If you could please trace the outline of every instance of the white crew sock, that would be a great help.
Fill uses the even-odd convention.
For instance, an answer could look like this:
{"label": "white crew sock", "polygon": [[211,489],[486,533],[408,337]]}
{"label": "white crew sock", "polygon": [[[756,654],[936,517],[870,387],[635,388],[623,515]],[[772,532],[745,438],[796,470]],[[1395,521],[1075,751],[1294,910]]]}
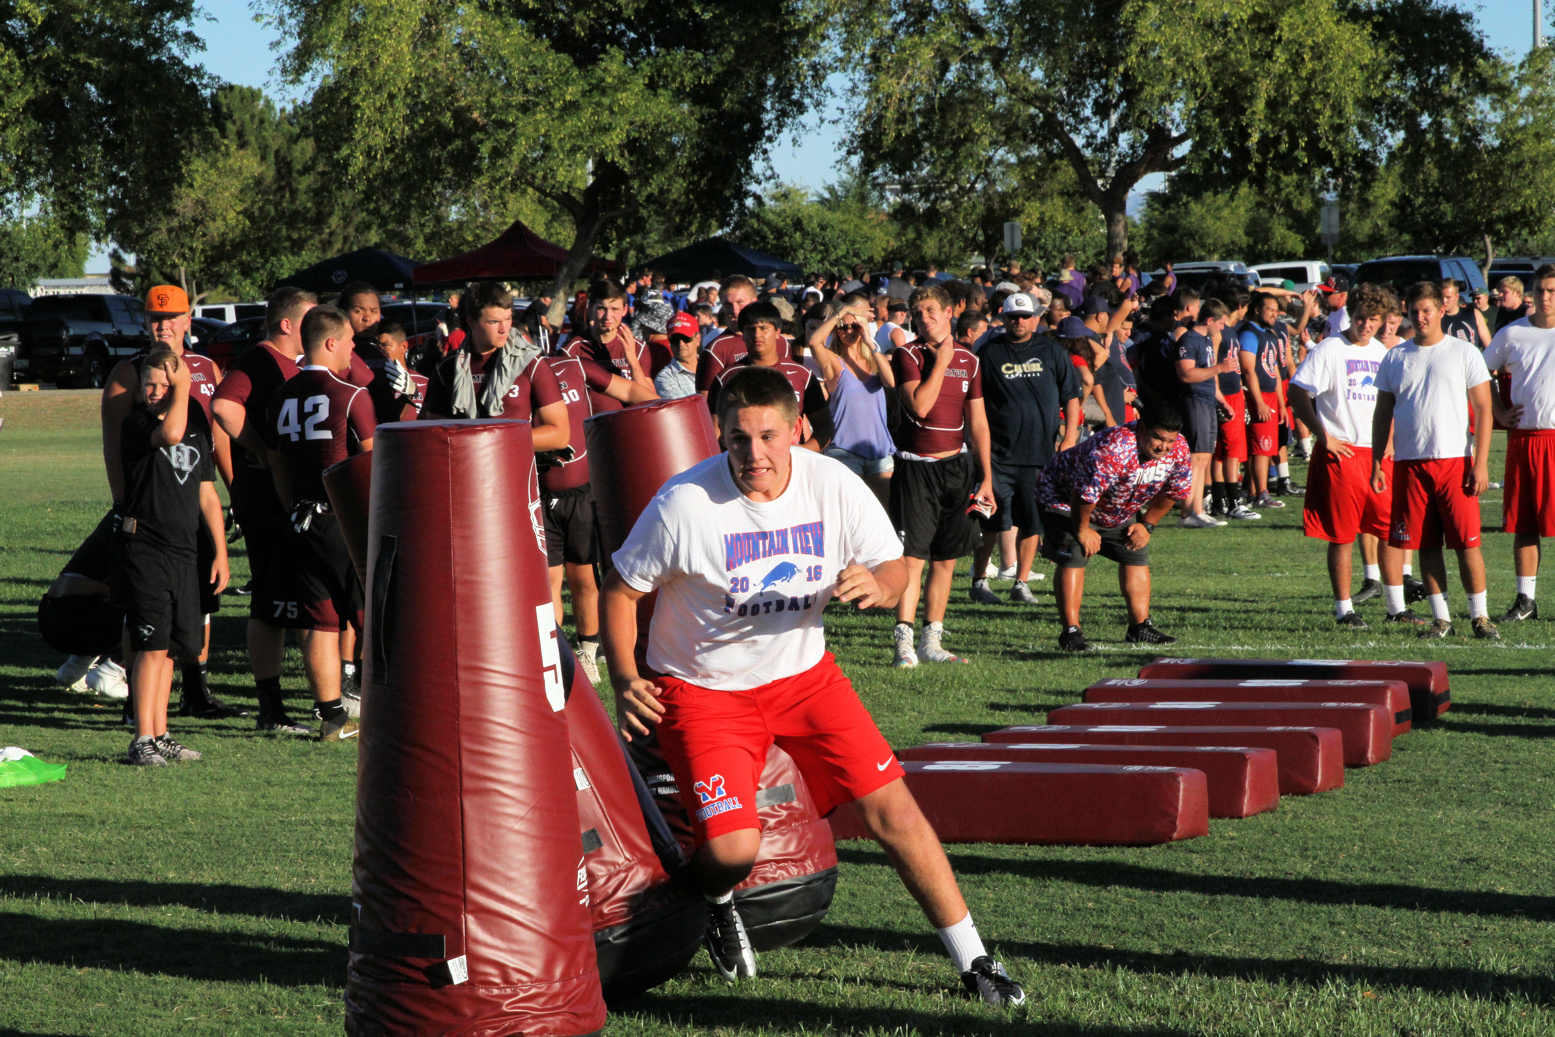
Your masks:
{"label": "white crew sock", "polygon": [[716,904],[723,904],[732,902],[733,898],[733,892],[732,890],[720,896],[704,893],[704,898],[706,902]]}
{"label": "white crew sock", "polygon": [[1403,584],[1398,585],[1384,585],[1384,590],[1387,614],[1392,617],[1406,611],[1407,607]]}
{"label": "white crew sock", "polygon": [[1413,569],[1412,564],[1406,563],[1402,565],[1402,575],[1407,578],[1413,576]]}
{"label": "white crew sock", "polygon": [[987,953],[969,912],[964,919],[954,925],[936,930],[953,961],[959,974],[969,971],[975,959]]}
{"label": "white crew sock", "polygon": [[1364,564],[1364,579],[1370,581],[1376,581],[1380,582],[1381,578],[1380,565],[1376,564]]}
{"label": "white crew sock", "polygon": [[1277,474],[1279,478],[1285,479],[1289,477],[1289,467],[1287,462],[1277,462]]}
{"label": "white crew sock", "polygon": [[1315,443],[1315,437],[1310,436],[1301,438],[1301,442],[1304,452],[1310,456]]}
{"label": "white crew sock", "polygon": [[1335,613],[1336,619],[1341,619],[1347,614],[1353,611],[1352,599],[1335,599]]}
{"label": "white crew sock", "polygon": [[1488,591],[1483,591],[1476,593],[1468,593],[1469,614],[1471,619],[1488,617],[1487,601]]}
{"label": "white crew sock", "polygon": [[1434,619],[1450,621],[1450,611],[1445,593],[1428,595],[1428,599]]}
{"label": "white crew sock", "polygon": [[1535,600],[1537,577],[1516,577],[1517,593],[1525,596],[1531,600]]}

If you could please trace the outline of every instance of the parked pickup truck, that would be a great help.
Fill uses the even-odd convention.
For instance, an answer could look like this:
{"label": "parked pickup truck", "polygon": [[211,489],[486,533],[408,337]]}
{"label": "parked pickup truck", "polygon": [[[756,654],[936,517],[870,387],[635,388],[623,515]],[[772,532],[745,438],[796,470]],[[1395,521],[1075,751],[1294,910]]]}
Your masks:
{"label": "parked pickup truck", "polygon": [[34,299],[20,328],[19,343],[14,363],[16,379],[54,383],[60,387],[102,388],[115,364],[149,347],[150,337],[143,318],[143,303],[129,296],[83,294],[46,296]]}

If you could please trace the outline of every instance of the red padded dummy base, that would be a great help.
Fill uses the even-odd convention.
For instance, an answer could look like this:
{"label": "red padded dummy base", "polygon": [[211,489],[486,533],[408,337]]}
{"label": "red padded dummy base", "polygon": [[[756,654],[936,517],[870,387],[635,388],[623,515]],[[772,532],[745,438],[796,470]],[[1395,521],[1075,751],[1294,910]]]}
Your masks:
{"label": "red padded dummy base", "polygon": [[1279,790],[1282,795],[1307,795],[1344,786],[1342,736],[1334,728],[1225,726],[1221,727],[1172,727],[1157,725],[1017,725],[983,734],[985,743],[1064,743],[1187,746],[1236,746],[1274,749],[1278,757]]}
{"label": "red padded dummy base", "polygon": [[1213,818],[1243,818],[1277,808],[1279,802],[1278,757],[1275,750],[1251,747],[1145,746],[961,742],[957,743],[934,743],[896,751],[898,760],[1006,760],[1035,763],[1074,763],[1115,766],[1132,765],[1175,767],[1203,771],[1207,778],[1209,816]]}
{"label": "red padded dummy base", "polygon": [[[985,842],[1036,845],[1151,845],[1208,834],[1207,784],[1203,772],[1181,768],[984,761],[913,761],[903,761],[908,787],[943,843]],[[867,838],[853,810],[847,805],[829,815],[837,838]]]}
{"label": "red padded dummy base", "polygon": [[1172,726],[1319,726],[1337,728],[1342,734],[1345,766],[1368,766],[1390,759],[1392,718],[1386,707],[1351,703],[1207,702],[1158,702],[1154,703],[1108,703],[1078,704],[1061,707],[1049,713],[1049,721],[1062,724],[1162,724]]}
{"label": "red padded dummy base", "polygon": [[1146,678],[1184,679],[1190,678],[1235,679],[1273,678],[1403,680],[1409,686],[1413,722],[1426,723],[1448,710],[1450,699],[1447,665],[1439,661],[1210,659],[1180,659],[1161,657],[1141,668],[1138,676]]}
{"label": "red padded dummy base", "polygon": [[1269,702],[1294,703],[1350,702],[1385,706],[1392,712],[1392,737],[1411,731],[1411,707],[1407,684],[1397,680],[1326,680],[1268,679],[1226,680],[1196,679],[1174,680],[1142,678],[1113,678],[1097,682],[1085,690],[1083,702],[1159,702],[1182,701]]}

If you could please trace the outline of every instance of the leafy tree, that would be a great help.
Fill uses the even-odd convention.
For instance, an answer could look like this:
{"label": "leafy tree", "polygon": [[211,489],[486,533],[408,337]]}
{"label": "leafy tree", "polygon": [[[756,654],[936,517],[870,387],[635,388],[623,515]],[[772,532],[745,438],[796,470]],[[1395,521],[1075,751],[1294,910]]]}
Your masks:
{"label": "leafy tree", "polygon": [[856,262],[876,266],[885,262],[897,240],[897,230],[884,211],[871,203],[862,185],[832,185],[817,197],[799,186],[781,183],[750,209],[736,225],[733,233],[737,241],[800,265],[805,271],[836,272],[849,270]]}
{"label": "leafy tree", "polygon": [[431,210],[455,196],[477,207],[519,191],[530,192],[564,214],[572,229],[569,256],[556,280],[558,320],[566,292],[611,223],[647,211],[692,222],[732,218],[756,169],[777,137],[820,91],[824,71],[819,44],[827,22],[809,9],[822,0],[686,0],[673,4],[610,0],[584,5],[511,0],[469,5],[450,0],[271,0],[271,11],[298,33],[285,65],[294,81],[318,78],[313,107],[332,133],[318,137],[335,169],[374,215]]}
{"label": "leafy tree", "polygon": [[0,285],[28,290],[41,278],[82,276],[90,242],[85,234],[69,232],[51,215],[41,213],[7,219],[0,223]]}
{"label": "leafy tree", "polygon": [[867,86],[858,115],[864,125],[862,155],[868,168],[917,179],[938,179],[948,120],[972,141],[989,128],[1001,149],[1021,161],[1033,154],[1057,154],[1071,167],[1077,189],[1103,213],[1109,252],[1127,246],[1127,198],[1144,176],[1183,169],[1195,155],[1251,145],[1284,166],[1303,166],[1357,145],[1355,120],[1375,58],[1335,0],[1081,0],[1045,4],[1011,0],[897,0],[884,6],[860,4],[846,47],[864,67]]}

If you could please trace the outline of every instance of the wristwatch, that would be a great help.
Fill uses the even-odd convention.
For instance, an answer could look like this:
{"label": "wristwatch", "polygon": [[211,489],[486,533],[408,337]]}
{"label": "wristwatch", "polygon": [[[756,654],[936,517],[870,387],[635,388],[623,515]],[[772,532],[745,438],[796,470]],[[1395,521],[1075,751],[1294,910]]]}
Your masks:
{"label": "wristwatch", "polygon": [[1153,533],[1156,527],[1155,523],[1147,521],[1142,511],[1137,511],[1135,517],[1135,522],[1144,526],[1148,532]]}

